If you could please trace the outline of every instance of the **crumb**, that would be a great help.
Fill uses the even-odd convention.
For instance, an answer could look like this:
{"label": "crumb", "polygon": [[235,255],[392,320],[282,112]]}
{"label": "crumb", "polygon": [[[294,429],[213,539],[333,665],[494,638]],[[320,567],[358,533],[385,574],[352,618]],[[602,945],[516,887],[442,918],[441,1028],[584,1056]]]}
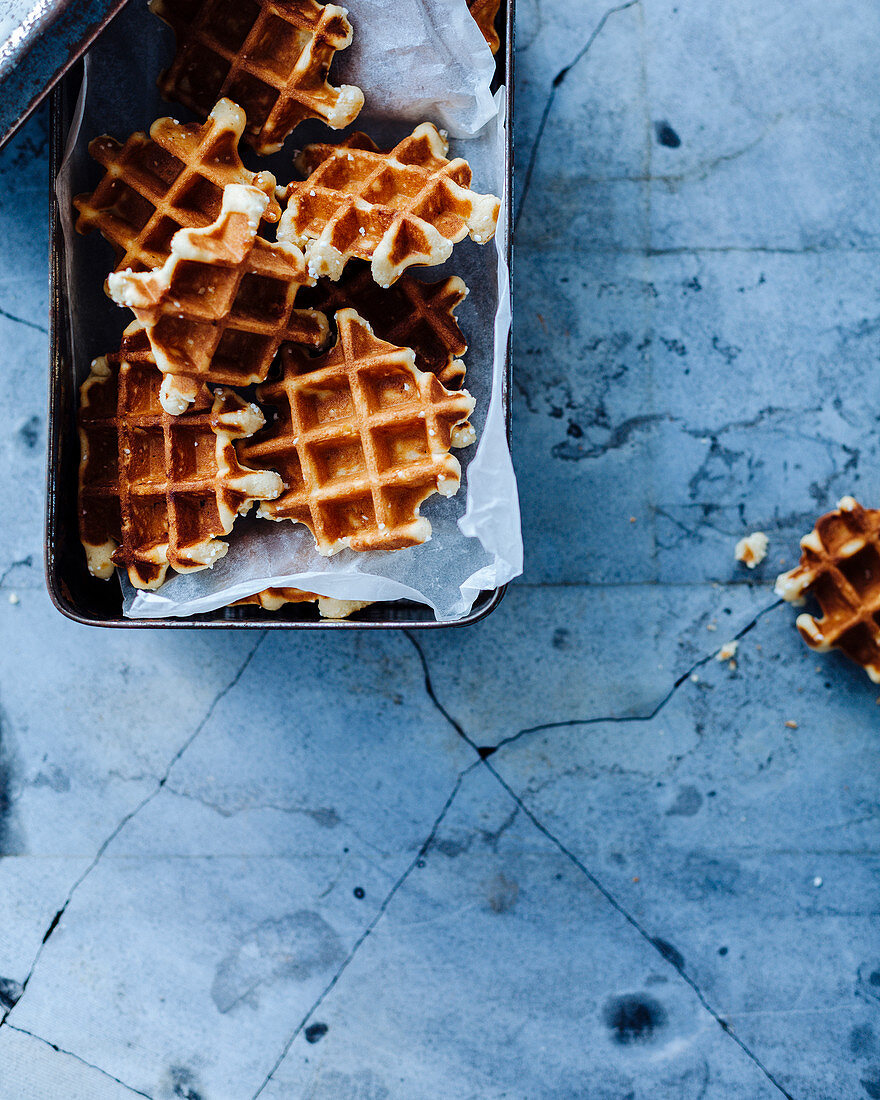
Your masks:
{"label": "crumb", "polygon": [[788,720],[784,723],[787,728],[795,730],[798,729],[798,723],[792,720]]}
{"label": "crumb", "polygon": [[628,521],[632,524],[636,524],[637,520],[635,516],[631,516]]}
{"label": "crumb", "polygon": [[696,673],[694,673],[690,676],[690,680],[694,683],[697,684],[700,682],[699,677]]}
{"label": "crumb", "polygon": [[816,876],[813,880],[813,886],[817,888],[821,887],[823,885],[823,881],[820,876]]}
{"label": "crumb", "polygon": [[13,592],[9,594],[8,600],[11,605],[18,605],[20,602],[20,598],[17,593]]}
{"label": "crumb", "polygon": [[737,663],[735,659],[731,659],[728,664],[728,667],[731,672],[736,671],[737,667]]}
{"label": "crumb", "polygon": [[769,540],[765,533],[758,531],[740,540],[737,544],[735,550],[735,558],[752,570],[766,558]]}
{"label": "crumb", "polygon": [[717,630],[717,622],[713,621],[708,623],[706,627],[707,631],[713,632]]}
{"label": "crumb", "polygon": [[738,641],[733,640],[727,643],[722,647],[716,655],[715,659],[720,662],[731,661],[738,649]]}
{"label": "crumb", "polygon": [[635,876],[631,879],[633,883],[639,883],[640,879],[639,876]]}

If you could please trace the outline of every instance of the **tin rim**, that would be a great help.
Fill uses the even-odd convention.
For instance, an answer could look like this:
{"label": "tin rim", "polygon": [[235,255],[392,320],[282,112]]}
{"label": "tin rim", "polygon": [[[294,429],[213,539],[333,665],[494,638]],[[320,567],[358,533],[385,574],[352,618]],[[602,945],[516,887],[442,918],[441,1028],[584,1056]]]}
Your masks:
{"label": "tin rim", "polygon": [[[62,575],[63,533],[59,506],[63,491],[62,481],[71,482],[62,472],[64,433],[71,431],[71,414],[76,402],[65,372],[66,313],[62,290],[64,243],[60,225],[54,182],[62,159],[66,136],[63,132],[63,96],[75,75],[70,73],[51,90],[50,175],[50,366],[48,404],[48,457],[45,545],[44,564],[48,591],[55,608],[68,619],[84,625],[112,628],[158,629],[162,628],[283,629],[432,629],[466,626],[479,621],[497,609],[508,586],[480,593],[468,615],[450,622],[439,622],[432,618],[405,617],[406,612],[420,608],[431,616],[428,606],[404,603],[376,603],[358,613],[370,617],[338,620],[288,617],[292,611],[266,612],[251,607],[238,609],[223,608],[203,616],[133,619],[123,618],[120,606],[114,615],[92,615],[74,599]],[[505,172],[507,187],[507,262],[511,271],[513,202],[513,49],[515,0],[508,0],[500,58],[504,59],[505,105],[508,119]],[[508,440],[511,435],[512,328],[508,336],[502,391]],[[77,532],[75,549],[81,549]],[[291,605],[301,609],[313,605]]]}

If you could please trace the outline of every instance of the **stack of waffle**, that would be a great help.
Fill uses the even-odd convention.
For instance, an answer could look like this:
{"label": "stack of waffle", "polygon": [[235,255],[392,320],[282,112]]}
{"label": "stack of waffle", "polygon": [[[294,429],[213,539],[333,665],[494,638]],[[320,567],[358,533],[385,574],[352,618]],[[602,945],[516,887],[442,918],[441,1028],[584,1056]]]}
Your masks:
{"label": "stack of waffle", "polygon": [[[278,188],[273,174],[246,169],[238,151],[243,138],[257,155],[276,152],[303,119],[319,119],[335,130],[351,123],[365,101],[361,89],[327,82],[333,54],[351,43],[353,30],[343,8],[310,0],[151,0],[151,9],[174,29],[178,55],[158,80],[163,93],[200,115],[204,123],[182,124],[166,117],[122,144],[104,135],[89,146],[105,173],[92,192],[75,198],[80,233],[97,228],[115,250],[115,264],[104,285],[114,301],[134,314],[117,348],[96,362],[81,390],[80,529],[89,569],[103,579],[122,567],[135,587],[156,589],[169,574],[209,568],[226,553],[234,519],[258,504],[258,517],[306,525],[319,552],[396,550],[426,542],[432,527],[419,508],[434,492],[451,497],[460,487],[460,464],[450,451],[473,444],[473,400],[464,388],[467,344],[453,313],[468,292],[460,277],[420,281],[408,269],[442,264],[465,235],[482,244],[494,235],[500,201],[472,190],[468,162],[449,158],[446,138],[427,121],[387,152],[358,132],[338,144],[309,144],[294,161],[303,178]],[[339,618],[360,607],[292,589],[274,589],[248,598],[268,610],[287,602],[319,601],[321,613]],[[478,7],[488,37],[497,4]]]}

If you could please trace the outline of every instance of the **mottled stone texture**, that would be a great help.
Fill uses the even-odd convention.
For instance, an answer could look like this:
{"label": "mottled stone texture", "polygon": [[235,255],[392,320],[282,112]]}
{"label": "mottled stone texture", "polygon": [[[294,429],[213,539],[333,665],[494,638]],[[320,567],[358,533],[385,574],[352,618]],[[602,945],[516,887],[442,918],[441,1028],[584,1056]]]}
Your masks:
{"label": "mottled stone texture", "polygon": [[[880,901],[878,691],[857,668],[806,652],[770,585],[816,514],[848,491],[879,505],[880,207],[875,177],[880,129],[880,8],[866,1],[636,0],[618,5],[519,0],[514,438],[527,544],[526,574],[490,619],[464,631],[364,636],[112,634],[75,627],[50,607],[41,576],[47,309],[47,116],[39,114],[0,156],[0,395],[8,412],[0,444],[0,725],[0,1100],[587,1100],[876,1100],[880,1095]],[[736,539],[757,528],[770,535],[770,558],[751,574],[733,560]],[[713,657],[732,638],[740,638],[734,665]]]}

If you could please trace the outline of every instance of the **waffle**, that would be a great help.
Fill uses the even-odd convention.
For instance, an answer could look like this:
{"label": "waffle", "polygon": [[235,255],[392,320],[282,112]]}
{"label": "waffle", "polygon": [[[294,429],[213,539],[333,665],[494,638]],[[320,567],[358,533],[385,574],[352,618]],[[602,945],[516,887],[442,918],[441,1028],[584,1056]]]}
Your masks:
{"label": "waffle", "polygon": [[500,0],[467,0],[468,7],[481,32],[486,40],[493,54],[497,53],[500,46],[500,40],[495,27],[495,23],[500,5]]}
{"label": "waffle", "polygon": [[288,603],[316,603],[321,617],[332,619],[344,619],[359,610],[371,605],[371,601],[363,601],[345,600],[327,597],[293,588],[269,588],[235,602],[232,606],[258,606],[264,610],[276,611]]}
{"label": "waffle", "polygon": [[346,547],[356,550],[392,550],[425,542],[431,535],[430,521],[418,514],[422,502],[435,492],[452,497],[460,485],[460,466],[448,449],[473,443],[473,431],[467,421],[475,402],[467,392],[449,393],[434,375],[416,370],[413,352],[376,339],[368,324],[351,308],[335,315],[339,338],[335,347],[319,359],[310,359],[291,345],[282,351],[282,378],[259,387],[259,399],[277,408],[276,420],[255,439],[239,445],[244,462],[279,470],[286,489],[277,499],[261,504],[261,517],[305,523],[313,532],[320,554],[331,555]]}
{"label": "waffle", "polygon": [[380,152],[368,136],[356,132],[339,145],[314,144],[306,147],[295,162],[300,173],[309,177],[287,187],[287,207],[279,224],[278,238],[305,247],[311,274],[338,280],[347,262],[354,257],[371,262],[372,277],[380,286],[388,287],[411,265],[435,266],[449,258],[454,244],[466,235],[483,244],[494,236],[500,205],[498,198],[470,191],[472,172],[464,159],[447,160],[448,143],[431,123],[423,123],[389,152]]}
{"label": "waffle", "polygon": [[134,587],[154,590],[164,582],[169,566],[182,574],[209,567],[226,553],[228,546],[217,538],[230,532],[237,515],[248,511],[254,502],[277,496],[282,487],[278,474],[245,469],[238,461],[233,440],[252,434],[265,424],[261,411],[228,390],[201,388],[188,414],[171,418],[159,405],[160,374],[150,359],[142,330],[132,327],[126,332],[121,353],[96,360],[81,390],[79,421],[81,456],[79,476],[79,525],[90,571],[104,580],[112,575],[114,565],[125,567]]}
{"label": "waffle", "polygon": [[219,219],[207,228],[180,230],[172,241],[172,253],[161,268],[146,273],[116,272],[109,277],[110,292],[117,304],[129,306],[147,330],[158,368],[166,375],[161,391],[162,408],[173,415],[184,411],[204,382],[243,386],[264,379],[283,340],[321,348],[328,339],[327,317],[312,310],[293,310],[296,293],[302,285],[311,283],[301,251],[291,244],[271,244],[256,235],[268,198],[257,188],[231,184],[225,190]]}
{"label": "waffle", "polygon": [[350,45],[353,31],[343,8],[310,0],[151,0],[150,9],[173,28],[177,42],[177,54],[170,68],[158,79],[162,94],[204,116],[218,96],[227,96],[243,106],[249,118],[244,137],[260,155],[277,152],[293,129],[305,119],[318,118],[337,130],[353,122],[365,100],[360,89],[352,86],[332,87],[326,79],[335,52]]}
{"label": "waffle", "polygon": [[843,497],[836,510],[821,517],[812,532],[801,540],[802,555],[799,566],[777,578],[776,592],[789,602],[801,602],[806,593],[817,599],[823,614],[819,620],[805,613],[798,617],[797,626],[807,645],[821,653],[836,647],[866,670],[872,681],[880,683],[880,534],[880,510],[866,510],[850,497]]}
{"label": "waffle", "polygon": [[302,291],[301,302],[331,317],[339,310],[352,307],[369,323],[376,336],[387,342],[414,350],[416,368],[436,374],[447,389],[460,389],[464,383],[465,366],[459,357],[467,351],[467,344],[454,316],[454,311],[467,295],[467,288],[460,278],[454,276],[438,282],[423,282],[404,274],[391,288],[383,289],[374,282],[368,266],[359,260],[348,265],[338,283],[322,277],[315,287]]}
{"label": "waffle", "polygon": [[77,230],[84,234],[97,227],[116,252],[116,270],[146,271],[162,265],[170,252],[173,235],[181,228],[200,228],[211,224],[220,214],[223,190],[227,184],[252,184],[271,197],[264,216],[267,221],[277,221],[281,211],[274,199],[275,177],[269,172],[251,173],[243,166],[238,153],[238,143],[245,126],[245,112],[226,98],[217,103],[205,125],[183,125],[167,117],[154,122],[149,134],[134,133],[123,146],[108,135],[94,139],[89,146],[91,156],[105,168],[105,175],[94,192],[76,197],[73,202],[78,211]]}

